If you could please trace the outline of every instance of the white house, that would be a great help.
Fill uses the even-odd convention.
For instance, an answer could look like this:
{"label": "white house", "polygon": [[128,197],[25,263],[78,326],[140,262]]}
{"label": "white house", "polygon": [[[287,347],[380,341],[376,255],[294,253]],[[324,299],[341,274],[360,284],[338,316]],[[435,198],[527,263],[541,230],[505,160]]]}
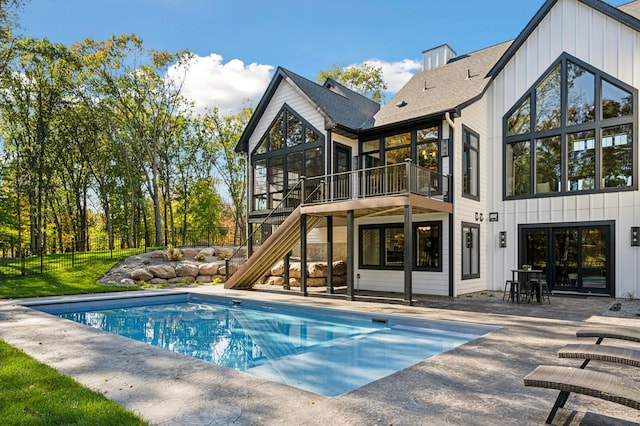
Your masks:
{"label": "white house", "polygon": [[[401,293],[409,303],[413,293],[455,296],[476,291],[502,289],[512,270],[526,263],[541,271],[552,291],[616,296],[640,296],[640,195],[638,191],[638,88],[640,84],[640,0],[616,8],[600,0],[547,0],[515,40],[459,56],[448,44],[423,52],[425,70],[418,72],[383,108],[330,79],[322,86],[282,68],[278,69],[236,148],[248,156],[249,232],[256,232],[246,265],[226,285],[231,288],[249,287],[297,245],[302,263],[314,256],[347,261],[346,292],[350,296],[359,289]],[[314,251],[312,242],[327,249]],[[306,280],[302,277],[302,291],[306,292]],[[329,274],[329,288],[335,283]]]}

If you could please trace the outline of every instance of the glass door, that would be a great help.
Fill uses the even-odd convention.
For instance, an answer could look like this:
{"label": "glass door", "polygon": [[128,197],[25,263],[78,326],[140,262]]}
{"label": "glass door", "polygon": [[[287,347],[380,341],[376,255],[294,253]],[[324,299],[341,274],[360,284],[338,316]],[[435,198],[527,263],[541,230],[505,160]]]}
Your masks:
{"label": "glass door", "polygon": [[553,232],[553,243],[552,241],[554,273],[553,276],[554,288],[560,290],[570,290],[574,291],[578,289],[578,267],[579,243],[578,235],[579,233],[577,229],[555,229]]}
{"label": "glass door", "polygon": [[591,226],[586,224],[581,226],[563,226],[525,227],[521,229],[520,248],[520,254],[521,264],[530,264],[535,269],[543,270],[543,277],[549,285],[551,290],[590,293],[614,294],[612,268],[613,260],[611,234],[612,225]]}
{"label": "glass door", "polygon": [[333,199],[337,200],[342,199],[347,199],[351,198],[351,172],[351,148],[341,144],[334,144],[334,163],[333,174],[334,172]]}

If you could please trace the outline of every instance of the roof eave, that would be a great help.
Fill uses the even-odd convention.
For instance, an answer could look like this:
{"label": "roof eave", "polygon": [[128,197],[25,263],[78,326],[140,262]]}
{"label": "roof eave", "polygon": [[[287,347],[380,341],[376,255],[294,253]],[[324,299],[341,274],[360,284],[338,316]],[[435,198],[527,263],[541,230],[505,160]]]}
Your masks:
{"label": "roof eave", "polygon": [[[491,69],[487,72],[487,77],[495,78],[502,70],[513,56],[548,13],[558,0],[547,0],[525,27],[507,50]],[[624,24],[637,31],[640,31],[640,21],[632,16],[601,0],[577,0],[580,2]]]}

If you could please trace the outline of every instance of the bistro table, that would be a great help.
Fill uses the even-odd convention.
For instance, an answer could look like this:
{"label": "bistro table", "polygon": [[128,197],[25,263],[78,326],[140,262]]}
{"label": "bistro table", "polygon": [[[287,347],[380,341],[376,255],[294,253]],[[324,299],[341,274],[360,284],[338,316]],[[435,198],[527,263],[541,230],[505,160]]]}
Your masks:
{"label": "bistro table", "polygon": [[[536,274],[536,286],[535,290],[538,303],[542,303],[541,300],[541,295],[542,287],[540,278],[540,274],[543,273],[543,270],[533,269],[512,269],[512,280],[521,283],[524,287],[527,295],[529,295],[531,287],[531,282],[530,278],[532,274]],[[511,289],[511,293],[512,300],[517,300],[519,304],[520,292],[518,288],[518,294],[514,295],[514,288],[512,285]]]}

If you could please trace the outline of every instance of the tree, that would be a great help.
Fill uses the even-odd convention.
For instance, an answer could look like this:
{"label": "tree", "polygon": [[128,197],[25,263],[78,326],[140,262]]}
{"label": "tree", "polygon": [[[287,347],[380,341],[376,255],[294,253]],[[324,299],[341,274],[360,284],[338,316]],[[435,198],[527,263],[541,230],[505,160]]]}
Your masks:
{"label": "tree", "polygon": [[170,53],[143,49],[142,40],[134,35],[122,35],[100,42],[87,40],[73,47],[83,58],[91,76],[88,80],[92,85],[95,92],[109,103],[120,128],[136,164],[130,164],[142,171],[146,188],[153,205],[155,231],[155,245],[163,245],[162,201],[166,204],[172,198],[165,192],[161,200],[161,190],[171,188],[171,173],[163,171],[162,167],[167,164],[166,159],[170,158],[173,145],[174,124],[180,123],[172,118],[186,107],[186,101],[180,94],[182,83],[178,78],[169,79],[166,72],[169,66],[177,62],[184,70],[191,55],[185,51]]}
{"label": "tree", "polygon": [[52,134],[57,115],[72,97],[72,76],[77,69],[77,64],[67,47],[61,44],[54,44],[45,39],[40,40],[26,37],[15,42],[17,55],[10,65],[10,69],[0,75],[4,90],[0,92],[0,105],[5,122],[5,147],[13,152],[15,179],[15,187],[18,201],[16,207],[18,217],[21,206],[20,197],[26,195],[28,201],[30,228],[30,249],[32,253],[40,253],[44,245],[46,220],[45,211],[52,188],[55,158],[52,154]]}
{"label": "tree", "polygon": [[18,12],[22,6],[26,3],[26,0],[0,0],[0,74],[5,73],[8,69],[8,65],[15,55],[16,51],[16,39],[14,35],[14,30],[16,27],[16,20]]}
{"label": "tree", "polygon": [[246,108],[237,115],[221,117],[217,109],[213,109],[195,122],[196,133],[204,146],[203,155],[216,170],[230,197],[233,205],[232,212],[235,223],[234,239],[239,237],[241,241],[233,241],[237,243],[244,241],[246,201],[245,157],[235,152],[235,147],[253,112],[251,108]]}
{"label": "tree", "polygon": [[319,72],[316,79],[317,83],[323,83],[327,78],[331,78],[343,84],[352,90],[365,96],[379,103],[383,103],[384,99],[384,91],[388,88],[383,79],[383,75],[382,68],[365,63],[358,67],[354,66],[346,67],[342,67],[334,65],[328,70]]}

